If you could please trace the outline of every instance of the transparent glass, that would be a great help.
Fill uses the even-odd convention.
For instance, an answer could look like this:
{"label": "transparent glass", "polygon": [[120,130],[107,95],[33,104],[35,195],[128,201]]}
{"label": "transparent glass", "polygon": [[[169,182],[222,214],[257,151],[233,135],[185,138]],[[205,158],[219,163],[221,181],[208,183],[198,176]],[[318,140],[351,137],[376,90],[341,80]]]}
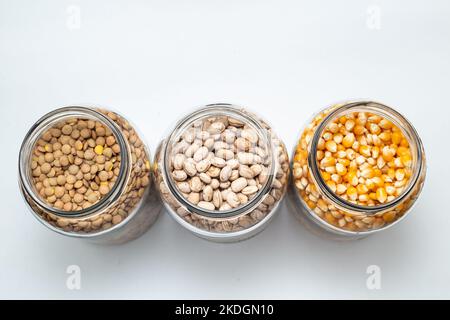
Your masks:
{"label": "transparent glass", "polygon": [[[152,187],[152,175],[149,152],[145,144],[136,130],[126,119],[115,112],[100,108],[71,106],[57,109],[45,115],[35,123],[26,135],[21,146],[19,157],[19,186],[24,199],[31,211],[38,220],[53,231],[68,236],[87,239],[93,242],[104,244],[119,244],[135,239],[144,233],[155,221],[161,209]],[[41,197],[33,182],[33,170],[31,166],[32,161],[36,156],[35,149],[42,141],[42,135],[49,129],[71,119],[78,119],[98,121],[111,131],[120,149],[119,157],[120,165],[117,177],[109,192],[93,205],[76,211],[66,211],[53,207]]]}
{"label": "transparent glass", "polygon": [[[291,167],[293,174],[293,181],[290,193],[294,211],[307,228],[313,232],[328,238],[339,239],[358,239],[389,228],[404,219],[416,201],[422,189],[426,174],[426,166],[424,149],[421,141],[416,131],[406,118],[392,108],[377,102],[367,101],[357,101],[332,105],[316,114],[302,131],[297,144],[293,152]],[[320,172],[317,158],[319,141],[324,130],[332,120],[353,112],[360,112],[378,115],[390,121],[402,131],[404,137],[408,140],[412,158],[412,174],[401,194],[391,201],[381,204],[366,206],[344,199],[333,192],[324,180]]]}
{"label": "transparent glass", "polygon": [[[177,123],[173,130],[159,145],[155,154],[155,181],[163,202],[171,216],[184,227],[198,236],[212,241],[227,242],[244,240],[263,230],[274,215],[285,194],[289,178],[289,161],[284,143],[278,138],[269,125],[258,117],[242,108],[227,104],[212,104],[204,107],[190,114]],[[192,148],[197,149],[194,144],[207,145],[209,139],[209,153],[205,154],[208,177],[203,174],[201,178],[208,182],[199,184],[203,191],[195,192],[198,201],[190,201],[191,197],[180,189],[180,183],[184,183],[184,188],[189,188],[187,182],[176,181],[174,177],[174,153],[182,154],[185,171],[189,172],[186,163],[193,162],[196,155],[192,155]],[[258,141],[256,146],[249,147],[248,153],[255,154],[255,168],[243,160],[237,152],[226,155],[237,148],[239,136],[232,137],[228,145],[223,142],[229,138],[224,138],[225,131],[240,132],[239,128],[248,129],[256,134],[253,138]],[[238,172],[251,167],[262,173],[253,178],[252,174],[245,179],[240,175],[240,181],[249,186],[244,192],[259,189],[248,196],[238,193],[240,203],[231,207],[225,196],[230,189],[236,190],[229,186],[239,178]],[[222,179],[222,169],[229,165],[234,166],[230,178],[225,179],[209,190],[214,193],[213,201],[207,194],[208,185],[214,185],[214,180]],[[219,123],[207,128],[203,127],[210,121]],[[188,139],[188,132],[194,132],[198,126],[198,132]],[[223,157],[222,165],[217,163],[216,157]],[[179,170],[181,180],[185,180],[185,174]],[[194,171],[192,177],[200,175]],[[214,126],[219,127],[218,132]],[[222,147],[228,151],[221,150]]]}

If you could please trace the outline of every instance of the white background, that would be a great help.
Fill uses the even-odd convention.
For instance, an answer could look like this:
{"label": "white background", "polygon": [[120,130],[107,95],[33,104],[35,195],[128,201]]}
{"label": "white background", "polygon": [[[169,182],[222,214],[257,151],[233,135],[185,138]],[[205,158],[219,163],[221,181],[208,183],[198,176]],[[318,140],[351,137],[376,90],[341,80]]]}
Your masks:
{"label": "white background", "polygon": [[[450,298],[450,260],[449,161],[450,5],[448,1],[383,1],[379,0],[329,1],[76,1],[10,1],[0,0],[0,107],[1,167],[0,194],[2,205],[0,225],[0,298],[289,298]],[[159,140],[175,121],[196,107],[207,103],[228,102],[245,106],[268,119],[291,151],[301,126],[314,112],[334,102],[353,98],[369,98],[391,105],[407,116],[416,127],[424,142],[428,158],[428,175],[426,185],[418,204],[407,219],[389,230],[360,241],[342,243],[321,239],[309,233],[285,207],[263,233],[250,240],[235,244],[215,244],[196,238],[173,221],[165,212],[144,236],[123,246],[103,247],[64,237],[49,231],[35,220],[24,205],[17,187],[17,157],[20,144],[27,130],[39,117],[56,107],[80,103],[105,105],[123,113],[137,125],[154,151]],[[374,263],[382,270],[381,290],[368,290],[366,268]],[[74,264],[80,266],[82,275],[81,290],[68,290],[66,268]],[[81,11],[81,28],[76,28],[76,12]]]}

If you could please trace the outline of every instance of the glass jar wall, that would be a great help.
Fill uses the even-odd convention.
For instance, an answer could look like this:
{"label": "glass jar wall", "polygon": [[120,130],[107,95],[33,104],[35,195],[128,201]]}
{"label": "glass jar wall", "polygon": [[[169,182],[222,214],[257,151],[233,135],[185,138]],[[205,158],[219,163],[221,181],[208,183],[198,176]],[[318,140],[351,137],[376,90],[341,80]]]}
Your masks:
{"label": "glass jar wall", "polygon": [[140,236],[155,222],[160,210],[155,193],[151,191],[152,180],[150,159],[148,150],[137,131],[125,118],[110,110],[75,106],[71,106],[54,110],[37,121],[29,131],[24,139],[19,156],[19,186],[27,204],[36,218],[50,229],[63,235],[87,239],[96,243],[117,244],[129,241]]}
{"label": "glass jar wall", "polygon": [[279,204],[285,193],[289,176],[289,161],[285,146],[277,137],[269,125],[258,117],[241,108],[227,104],[213,104],[200,109],[183,118],[160,144],[154,157],[156,186],[159,190],[162,200],[172,217],[184,227],[196,235],[209,240],[224,242],[242,240],[250,237],[262,230],[274,215]]}
{"label": "glass jar wall", "polygon": [[425,178],[426,169],[423,145],[416,131],[406,118],[388,106],[367,100],[334,105],[318,113],[303,130],[294,151],[291,164],[293,179],[291,194],[295,205],[294,211],[309,229],[324,236],[339,239],[357,239],[385,229],[401,221],[408,213],[420,194]]}

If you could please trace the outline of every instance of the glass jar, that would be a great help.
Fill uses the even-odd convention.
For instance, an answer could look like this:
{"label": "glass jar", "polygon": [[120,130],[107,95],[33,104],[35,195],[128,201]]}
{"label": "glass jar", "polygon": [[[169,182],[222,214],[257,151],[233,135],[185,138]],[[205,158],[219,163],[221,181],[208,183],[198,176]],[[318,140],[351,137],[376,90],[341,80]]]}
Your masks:
{"label": "glass jar", "polygon": [[85,239],[102,244],[119,244],[135,239],[144,233],[155,221],[161,208],[152,189],[152,180],[150,160],[148,149],[135,129],[126,119],[116,113],[106,109],[75,106],[70,106],[54,110],[37,121],[25,136],[19,153],[19,187],[27,205],[38,220],[53,231],[68,236]]}
{"label": "glass jar", "polygon": [[155,181],[163,202],[171,216],[184,227],[196,235],[209,240],[221,242],[239,241],[249,238],[263,229],[273,217],[280,202],[284,197],[289,177],[289,161],[285,146],[277,137],[269,125],[258,117],[244,109],[228,104],[212,104],[204,107],[188,115],[176,124],[172,132],[160,143],[155,155]]}
{"label": "glass jar", "polygon": [[358,239],[386,229],[403,220],[416,201],[422,189],[426,173],[425,153],[422,143],[414,127],[401,114],[389,107],[380,103],[369,101],[357,101],[333,105],[318,113],[303,130],[293,154],[291,167],[293,176],[291,195],[299,218],[311,231],[332,239]]}

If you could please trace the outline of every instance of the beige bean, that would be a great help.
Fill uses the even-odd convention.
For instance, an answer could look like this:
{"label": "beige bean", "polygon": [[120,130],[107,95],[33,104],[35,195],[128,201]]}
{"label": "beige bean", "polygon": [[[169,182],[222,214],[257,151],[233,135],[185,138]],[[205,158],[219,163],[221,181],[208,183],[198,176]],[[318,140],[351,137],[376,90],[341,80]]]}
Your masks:
{"label": "beige bean", "polygon": [[231,183],[231,188],[233,192],[238,193],[247,186],[247,182],[246,178],[242,177],[238,178]]}
{"label": "beige bean", "polygon": [[221,168],[225,167],[227,163],[226,162],[223,158],[217,157],[213,157],[215,158],[211,159],[211,164],[216,167]]}
{"label": "beige bean", "polygon": [[174,180],[179,181],[183,181],[187,179],[187,175],[185,171],[181,170],[176,170],[172,172],[172,177],[173,175]]}
{"label": "beige bean", "polygon": [[186,159],[185,155],[181,154],[176,154],[174,158],[173,165],[175,170],[182,170],[184,165],[184,163]]}
{"label": "beige bean", "polygon": [[255,155],[252,153],[244,152],[240,152],[237,154],[237,158],[240,164],[247,165],[251,165],[255,164]]}
{"label": "beige bean", "polygon": [[190,187],[193,192],[200,192],[202,190],[203,184],[199,177],[196,176],[191,179],[189,183],[190,183]]}
{"label": "beige bean", "polygon": [[227,195],[226,200],[229,205],[233,208],[239,207],[240,203],[238,196],[233,192],[229,192]]}
{"label": "beige bean", "polygon": [[216,208],[220,208],[222,204],[222,194],[219,190],[215,190],[213,193],[213,200],[212,198],[213,203]]}
{"label": "beige bean", "polygon": [[241,190],[242,194],[247,195],[247,196],[250,195],[254,194],[258,191],[258,187],[256,186],[247,186]]}
{"label": "beige bean", "polygon": [[[210,184],[213,189],[215,189],[219,188],[220,184],[219,180],[217,179],[211,179],[211,180]],[[207,182],[203,181],[206,183],[209,183]]]}
{"label": "beige bean", "polygon": [[[207,173],[203,172],[199,174],[199,178],[206,184],[208,184],[212,183],[212,179],[211,178]],[[215,180],[217,181],[216,178]]]}
{"label": "beige bean", "polygon": [[189,158],[192,158],[199,148],[200,148],[199,145],[195,144],[191,144],[193,145],[188,146],[185,152],[185,156]]}
{"label": "beige bean", "polygon": [[225,160],[233,159],[234,157],[234,152],[232,150],[224,149],[220,149],[216,151],[216,156]]}
{"label": "beige bean", "polygon": [[[184,170],[188,176],[189,175],[191,177],[195,176],[197,174],[197,170],[196,165],[193,161],[185,161],[184,164]],[[193,158],[188,158],[191,159]]]}
{"label": "beige bean", "polygon": [[194,161],[198,162],[202,160],[207,156],[209,152],[208,148],[204,147],[201,147],[195,152],[193,157]]}
{"label": "beige bean", "polygon": [[230,177],[232,172],[232,168],[229,166],[225,166],[220,172],[220,180],[221,182],[225,182],[229,180]]}
{"label": "beige bean", "polygon": [[200,194],[197,192],[193,192],[189,193],[187,200],[192,203],[197,205],[200,200]]}
{"label": "beige bean", "polygon": [[209,185],[204,188],[202,194],[204,202],[205,201],[210,202],[212,200],[213,196],[213,190],[211,186]]}
{"label": "beige bean", "polygon": [[195,167],[196,167],[197,172],[202,173],[208,170],[211,165],[210,161],[207,159],[205,159],[198,162]]}
{"label": "beige bean", "polygon": [[239,166],[239,175],[243,177],[248,179],[252,179],[254,176],[254,174],[252,170],[246,165],[243,165]]}
{"label": "beige bean", "polygon": [[179,182],[177,185],[180,191],[184,193],[188,193],[192,191],[191,190],[190,186],[188,182],[182,181],[184,182]]}
{"label": "beige bean", "polygon": [[199,201],[197,205],[202,208],[208,210],[214,210],[215,208],[214,204],[210,202],[204,201]]}

